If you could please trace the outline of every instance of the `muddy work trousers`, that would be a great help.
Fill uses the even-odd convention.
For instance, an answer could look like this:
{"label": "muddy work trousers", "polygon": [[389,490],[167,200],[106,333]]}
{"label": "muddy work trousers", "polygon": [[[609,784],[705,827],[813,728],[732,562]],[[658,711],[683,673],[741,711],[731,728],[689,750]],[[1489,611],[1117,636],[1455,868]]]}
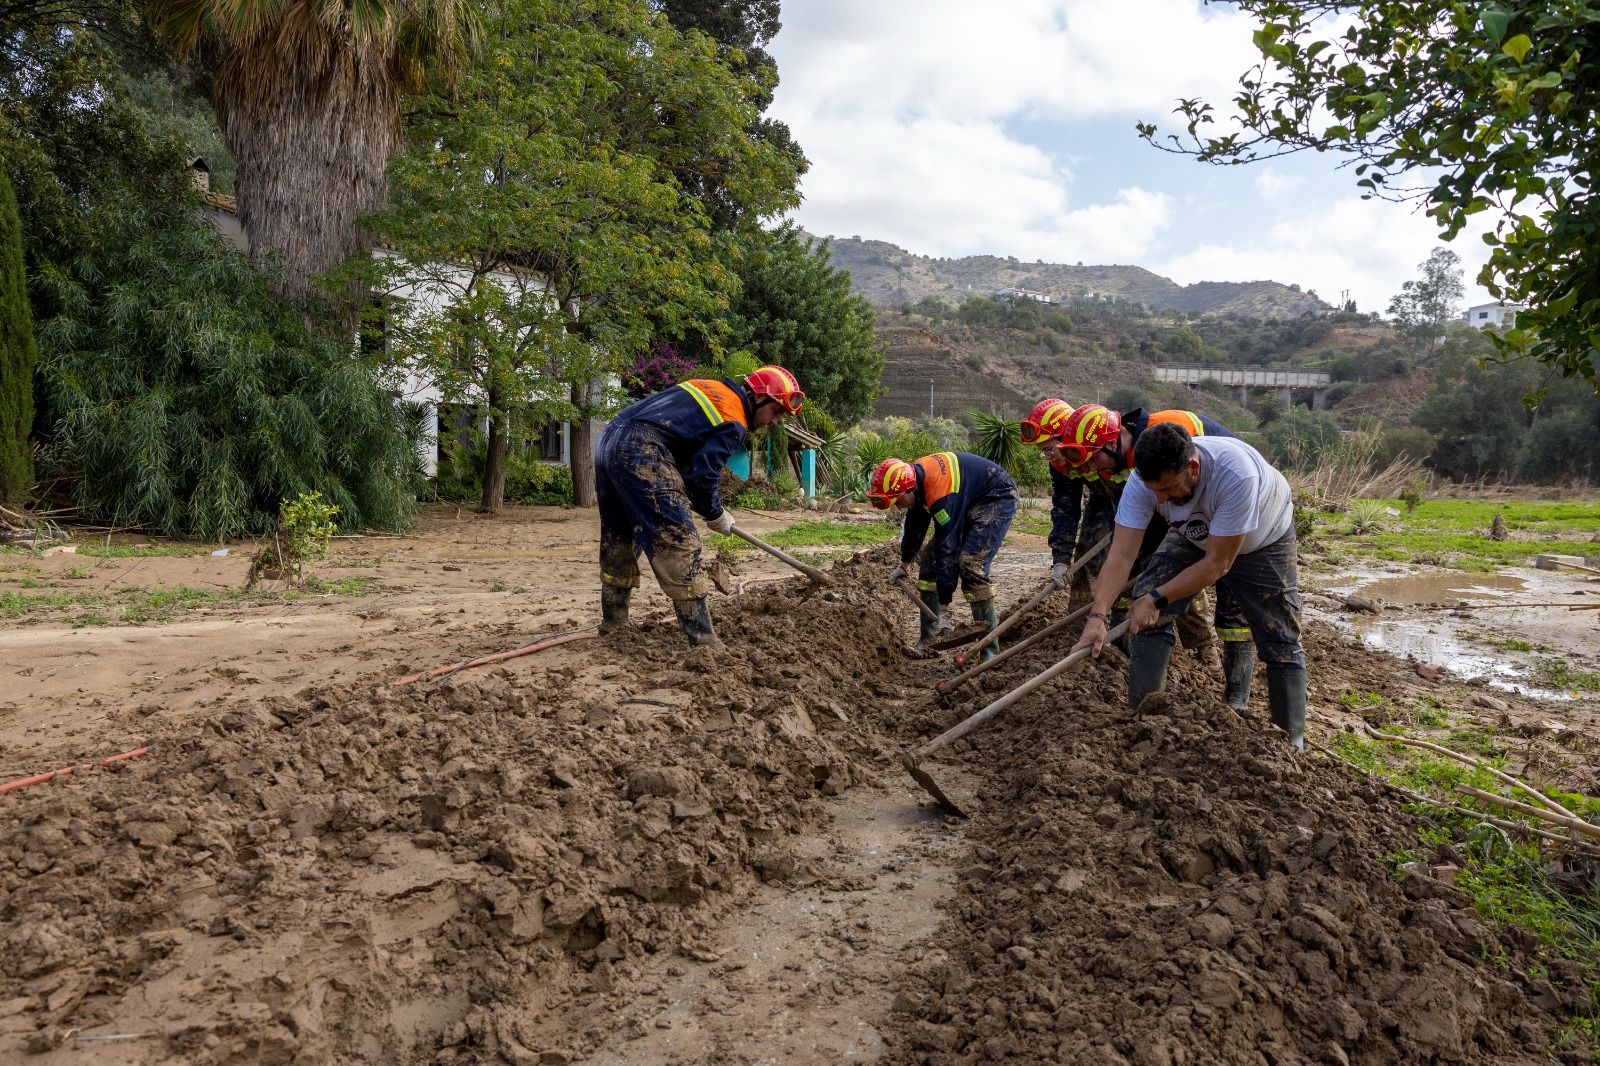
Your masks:
{"label": "muddy work trousers", "polygon": [[632,425],[607,429],[597,450],[596,485],[600,518],[600,561],[602,584],[615,588],[636,588],[641,580],[637,557],[641,551],[647,556],[660,586],[675,603],[707,596],[711,585],[702,567],[701,542],[682,477],[669,448],[648,426]]}
{"label": "muddy work trousers", "polygon": [[[968,603],[979,604],[993,600],[994,592],[988,572],[1002,545],[1017,508],[1017,498],[1014,494],[973,504],[966,512],[966,525],[959,542],[957,564],[959,585]],[[938,591],[941,604],[949,604],[953,598],[954,590],[939,590],[936,576],[940,571],[940,563],[934,553],[934,539],[923,546],[918,557],[919,590],[926,592]]]}
{"label": "muddy work trousers", "polygon": [[[1305,658],[1300,639],[1301,598],[1297,580],[1297,541],[1292,528],[1282,538],[1251,553],[1238,555],[1228,573],[1216,585],[1215,625],[1225,640],[1253,639],[1259,659],[1271,671],[1292,667],[1304,669]],[[1204,557],[1204,551],[1177,532],[1169,532],[1135,582],[1133,598],[1149,594]],[[1172,622],[1166,621],[1143,632],[1171,644],[1174,639]],[[1166,618],[1189,608],[1189,602],[1175,599],[1165,613]]]}
{"label": "muddy work trousers", "polygon": [[[1075,550],[1079,558],[1102,539],[1114,532],[1117,497],[1107,486],[1095,484],[1087,490]],[[1214,641],[1210,621],[1211,614],[1208,590],[1203,590],[1194,599],[1189,608],[1176,622],[1178,637],[1184,648],[1201,655]],[[1104,549],[1073,575],[1071,601],[1076,606],[1092,602],[1093,584],[1110,550]],[[1148,527],[1131,573],[1137,579],[1164,539],[1167,529],[1167,522],[1157,514]],[[1113,625],[1126,612],[1132,600],[1124,594],[1115,603]],[[1249,640],[1249,631],[1245,628],[1243,639]],[[1231,637],[1218,631],[1225,641]]]}

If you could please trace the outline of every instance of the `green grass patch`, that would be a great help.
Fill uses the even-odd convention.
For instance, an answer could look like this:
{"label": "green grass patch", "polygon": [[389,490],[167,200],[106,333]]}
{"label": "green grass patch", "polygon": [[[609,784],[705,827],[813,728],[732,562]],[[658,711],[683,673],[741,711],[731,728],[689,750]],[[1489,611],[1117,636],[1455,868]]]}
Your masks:
{"label": "green grass patch", "polygon": [[[1362,558],[1442,566],[1472,572],[1487,572],[1504,566],[1529,564],[1534,555],[1546,553],[1585,555],[1596,550],[1589,538],[1600,523],[1600,502],[1511,502],[1499,504],[1475,501],[1434,500],[1421,503],[1413,513],[1389,521],[1392,528],[1381,530],[1363,528],[1353,534],[1351,515],[1321,514],[1314,516],[1317,539],[1326,556],[1335,553]],[[1497,512],[1503,514],[1509,531],[1553,539],[1518,539],[1496,542],[1484,536]],[[1401,500],[1352,501],[1369,510],[1390,506],[1403,511]]]}
{"label": "green grass patch", "polygon": [[1051,533],[1051,522],[1048,515],[1018,514],[1012,521],[1008,532],[1017,532],[1045,537]]}
{"label": "green grass patch", "polygon": [[1533,674],[1536,679],[1547,686],[1565,691],[1576,691],[1587,692],[1600,691],[1600,671],[1593,670],[1585,671],[1573,668],[1564,657],[1541,657],[1533,665]]}
{"label": "green grass patch", "polygon": [[0,619],[57,618],[74,626],[158,624],[171,621],[184,613],[201,608],[288,603],[319,595],[360,596],[383,590],[382,584],[371,578],[360,577],[326,581],[312,577],[299,589],[207,589],[182,586],[163,588],[127,588],[106,592],[67,592],[28,596],[15,592],[0,592]]}
{"label": "green grass patch", "polygon": [[[896,538],[900,532],[898,526],[887,523],[831,522],[822,521],[798,523],[780,530],[758,535],[760,539],[776,547],[825,547],[881,544]],[[708,534],[707,546],[719,551],[745,552],[758,550],[734,535]]]}

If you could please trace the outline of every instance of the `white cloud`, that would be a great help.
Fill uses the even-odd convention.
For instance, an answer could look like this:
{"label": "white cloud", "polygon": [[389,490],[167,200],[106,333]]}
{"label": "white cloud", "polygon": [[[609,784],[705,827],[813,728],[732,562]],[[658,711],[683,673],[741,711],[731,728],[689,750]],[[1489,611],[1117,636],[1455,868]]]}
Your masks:
{"label": "white cloud", "polygon": [[[1332,304],[1347,289],[1361,310],[1383,312],[1402,284],[1419,276],[1418,266],[1440,242],[1436,223],[1414,206],[1352,196],[1317,208],[1301,217],[1284,219],[1272,225],[1265,242],[1210,242],[1149,266],[1183,285],[1199,281],[1249,281],[1267,279],[1300,284]],[[1473,281],[1489,253],[1480,238],[1485,226],[1464,232],[1447,246],[1461,257],[1467,288],[1465,304],[1486,302],[1486,293]]]}
{"label": "white cloud", "polygon": [[1268,164],[1263,164],[1258,171],[1254,182],[1256,191],[1262,198],[1271,201],[1281,200],[1291,192],[1304,186],[1305,182],[1304,178],[1297,175],[1285,174],[1269,168]]}

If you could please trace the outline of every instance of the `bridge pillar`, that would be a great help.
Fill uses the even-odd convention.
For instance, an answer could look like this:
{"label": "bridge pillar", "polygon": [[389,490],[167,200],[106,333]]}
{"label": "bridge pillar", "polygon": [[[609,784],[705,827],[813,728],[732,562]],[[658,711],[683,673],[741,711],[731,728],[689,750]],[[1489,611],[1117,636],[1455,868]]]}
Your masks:
{"label": "bridge pillar", "polygon": [[1286,411],[1292,409],[1293,401],[1293,391],[1291,386],[1282,386],[1277,389],[1279,400]]}
{"label": "bridge pillar", "polygon": [[1313,405],[1315,409],[1320,410],[1324,409],[1326,405],[1326,396],[1328,391],[1328,387],[1317,387],[1313,393]]}
{"label": "bridge pillar", "polygon": [[1241,406],[1247,406],[1248,394],[1247,386],[1241,384],[1235,387],[1234,394],[1236,403]]}

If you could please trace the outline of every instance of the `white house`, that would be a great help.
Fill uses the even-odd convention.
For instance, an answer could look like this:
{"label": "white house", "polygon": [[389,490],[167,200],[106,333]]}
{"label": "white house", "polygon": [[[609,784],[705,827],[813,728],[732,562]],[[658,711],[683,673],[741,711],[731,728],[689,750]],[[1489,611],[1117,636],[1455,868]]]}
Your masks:
{"label": "white house", "polygon": [[1054,304],[1054,299],[1049,293],[1012,287],[997,291],[992,298],[997,302],[1013,305],[1020,301],[1030,300],[1045,304]]}
{"label": "white house", "polygon": [[1476,328],[1492,327],[1503,328],[1513,326],[1517,312],[1522,309],[1522,305],[1496,302],[1477,305],[1468,308],[1462,317],[1465,323]]}

